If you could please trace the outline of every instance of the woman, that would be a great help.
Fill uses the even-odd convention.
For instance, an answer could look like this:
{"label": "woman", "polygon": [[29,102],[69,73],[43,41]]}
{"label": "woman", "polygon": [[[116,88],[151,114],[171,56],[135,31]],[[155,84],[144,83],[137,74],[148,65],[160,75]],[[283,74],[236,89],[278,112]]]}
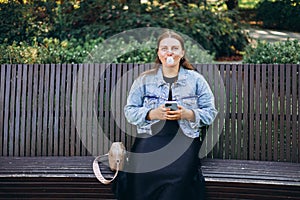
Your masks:
{"label": "woman", "polygon": [[[203,198],[204,194],[203,185],[204,180],[200,168],[200,161],[198,154],[201,146],[200,135],[201,128],[210,125],[213,121],[217,113],[214,103],[214,97],[207,82],[205,80],[185,58],[184,42],[181,36],[171,31],[167,31],[158,38],[157,48],[156,68],[146,72],[139,76],[133,84],[127,99],[127,104],[124,109],[126,117],[129,123],[137,126],[138,135],[133,145],[131,152],[136,154],[143,155],[154,153],[154,159],[142,159],[132,156],[129,161],[133,164],[134,170],[127,177],[127,187],[126,194],[121,195],[118,199],[139,200],[179,200],[186,199],[190,200]],[[165,106],[166,101],[175,101],[175,110]]]}

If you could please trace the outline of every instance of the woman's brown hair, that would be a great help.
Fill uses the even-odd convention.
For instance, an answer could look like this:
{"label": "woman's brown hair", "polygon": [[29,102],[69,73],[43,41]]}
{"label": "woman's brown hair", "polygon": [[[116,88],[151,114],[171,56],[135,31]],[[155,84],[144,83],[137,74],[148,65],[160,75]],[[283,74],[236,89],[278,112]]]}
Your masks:
{"label": "woman's brown hair", "polygon": [[[185,50],[184,43],[184,41],[182,37],[178,34],[173,31],[168,30],[164,32],[158,37],[157,44],[157,48],[156,53],[158,50],[158,48],[161,41],[166,38],[173,38],[179,41],[183,50]],[[187,69],[191,70],[195,70],[194,66],[190,63],[184,55],[181,59],[180,62],[180,66],[181,66]],[[159,65],[160,67],[161,62],[158,56],[156,56],[155,65],[155,69],[158,69]]]}

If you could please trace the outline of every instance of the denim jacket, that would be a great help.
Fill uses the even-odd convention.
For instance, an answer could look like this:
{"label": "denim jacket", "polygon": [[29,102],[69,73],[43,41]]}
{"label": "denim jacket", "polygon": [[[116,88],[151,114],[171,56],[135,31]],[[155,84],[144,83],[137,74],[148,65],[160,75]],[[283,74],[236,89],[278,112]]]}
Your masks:
{"label": "denim jacket", "polygon": [[[178,120],[179,125],[185,135],[189,137],[194,138],[199,136],[200,127],[204,126],[211,125],[217,114],[217,111],[215,107],[214,98],[213,94],[207,82],[202,75],[195,71],[185,69],[180,67],[178,79],[172,86],[172,94],[173,100],[177,101],[178,105],[181,105],[186,108],[193,110],[195,117],[195,121],[182,120]],[[151,126],[160,120],[154,120],[150,121],[146,119],[147,113],[152,109],[156,108],[168,100],[169,88],[169,84],[164,81],[161,68],[159,68],[157,72],[142,74],[135,80],[132,86],[127,99],[127,104],[124,108],[125,116],[130,124],[136,125],[138,134],[141,133],[146,133],[152,135]]]}

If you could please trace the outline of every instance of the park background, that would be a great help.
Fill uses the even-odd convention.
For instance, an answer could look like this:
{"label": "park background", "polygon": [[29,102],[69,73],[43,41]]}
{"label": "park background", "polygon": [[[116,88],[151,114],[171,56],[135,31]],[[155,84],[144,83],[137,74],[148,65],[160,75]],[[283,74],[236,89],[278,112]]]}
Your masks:
{"label": "park background", "polygon": [[[187,35],[203,46],[207,50],[195,54],[197,70],[206,77],[215,95],[219,116],[208,130],[215,134],[217,129],[222,129],[222,133],[218,135],[207,134],[208,141],[218,141],[210,153],[207,147],[211,147],[212,142],[203,142],[203,148],[208,153],[202,168],[205,176],[208,195],[209,199],[299,199],[300,195],[300,153],[299,120],[300,98],[299,42],[295,38],[288,40],[289,36],[295,36],[299,31],[299,0],[265,1],[142,1],[116,1],[94,0],[72,1],[16,1],[0,0],[0,164],[0,199],[72,199],[81,197],[85,199],[115,199],[109,186],[101,185],[96,179],[92,170],[93,155],[102,155],[108,152],[111,141],[122,141],[128,149],[133,142],[136,128],[126,122],[125,118],[118,119],[126,101],[127,93],[138,74],[151,68],[156,49],[149,48],[148,41],[144,44],[134,40],[125,41],[120,37],[113,37],[117,34],[148,27],[168,28]],[[100,47],[99,53],[117,55],[111,63],[101,63],[89,64],[84,61],[96,47]],[[108,40],[112,42],[110,48],[101,48],[102,43]],[[95,120],[97,125],[91,125],[91,120]],[[113,175],[106,168],[106,175]],[[93,99],[96,103],[88,103]]]}
{"label": "park background", "polygon": [[[26,64],[41,63],[81,63],[98,44],[119,33],[136,28],[151,27],[168,28],[187,35],[193,39],[205,49],[196,61],[198,63],[228,62],[261,63],[300,63],[300,46],[298,40],[290,39],[283,41],[273,42],[254,40],[247,30],[254,28],[300,32],[300,0],[176,0],[115,0],[111,1],[97,0],[89,0],[53,1],[45,0],[41,1],[33,0],[0,0],[0,63],[22,63]],[[155,50],[142,43],[140,48],[115,58],[112,62],[123,63],[148,63],[153,62],[155,55]],[[125,41],[116,41],[116,48],[112,48],[113,51],[120,51],[117,44]],[[127,46],[129,50],[136,41],[129,41]]]}

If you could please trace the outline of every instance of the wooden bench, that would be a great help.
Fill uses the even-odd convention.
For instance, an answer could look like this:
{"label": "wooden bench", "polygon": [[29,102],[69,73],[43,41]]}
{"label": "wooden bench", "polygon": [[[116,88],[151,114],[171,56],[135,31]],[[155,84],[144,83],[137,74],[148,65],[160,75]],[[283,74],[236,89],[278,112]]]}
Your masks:
{"label": "wooden bench", "polygon": [[[125,119],[117,116],[122,112],[128,91],[134,79],[145,70],[151,68],[151,65],[116,64],[74,65],[1,65],[0,74],[0,199],[50,199],[81,198],[114,199],[109,186],[101,185],[92,173],[92,155],[101,155],[108,151],[110,141],[123,141],[128,149],[135,138],[124,133],[129,132],[135,134],[135,128],[127,123]],[[210,130],[223,130],[221,135],[211,139],[217,142],[211,152],[209,141],[205,144],[208,153],[203,161],[203,172],[206,178],[209,199],[300,199],[300,169],[299,165],[300,155],[299,123],[300,65],[196,65],[199,72],[206,77],[216,96],[216,104],[220,112],[215,124]],[[104,168],[107,176],[111,176],[111,172]],[[222,81],[214,79],[220,74]],[[93,123],[96,118],[99,124]]]}

